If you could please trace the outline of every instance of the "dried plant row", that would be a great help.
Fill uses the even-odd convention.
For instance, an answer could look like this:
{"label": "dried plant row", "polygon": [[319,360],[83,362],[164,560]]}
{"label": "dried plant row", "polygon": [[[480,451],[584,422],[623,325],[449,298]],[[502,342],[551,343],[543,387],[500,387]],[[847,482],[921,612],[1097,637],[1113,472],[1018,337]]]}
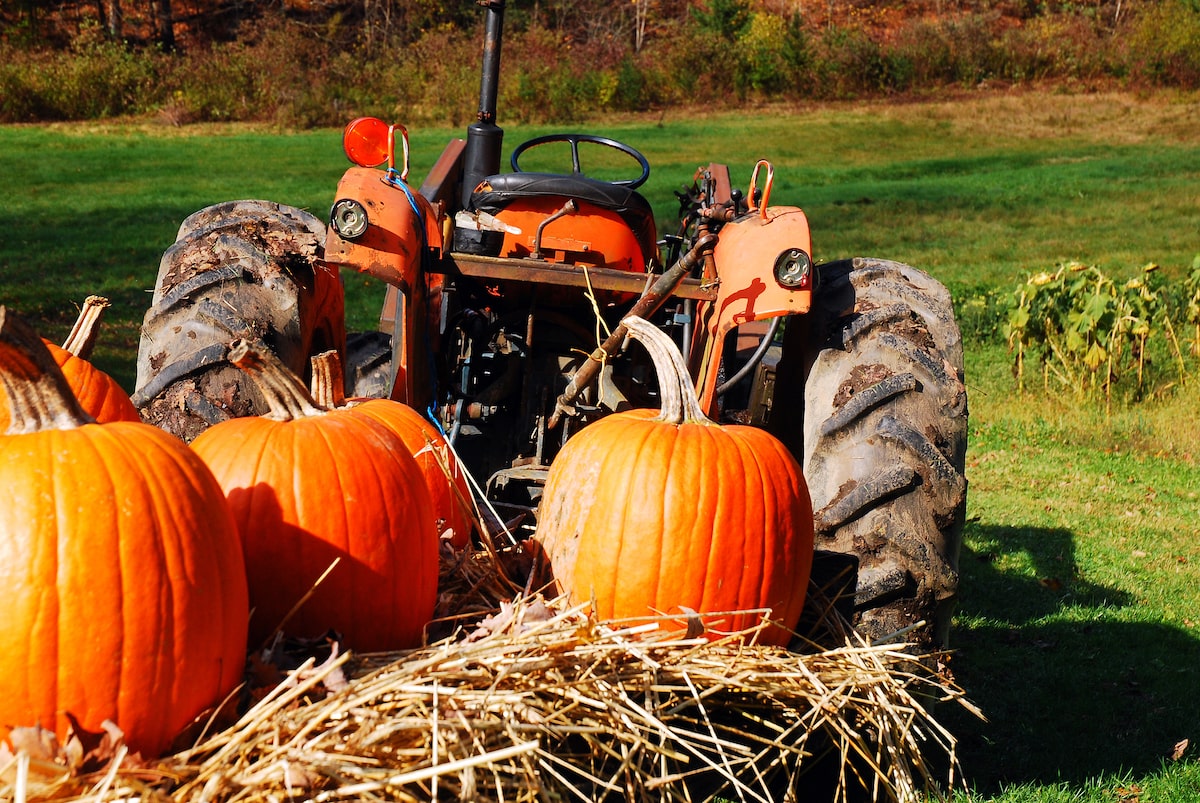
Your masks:
{"label": "dried plant row", "polygon": [[[676,616],[630,622],[597,622],[582,608],[534,596],[503,603],[491,615],[427,648],[403,654],[333,657],[318,667],[310,660],[273,688],[235,724],[181,753],[150,765],[126,762],[120,750],[106,769],[83,776],[35,765],[22,753],[0,768],[0,800],[274,801],[283,799],[340,800],[701,800],[716,795],[728,800],[847,799],[862,789],[875,800],[911,801],[943,798],[954,785],[955,741],[925,710],[922,700],[945,697],[969,706],[952,686],[927,674],[898,645],[854,645],[803,655],[753,644],[753,630],[716,641],[684,637]],[[462,572],[477,594],[487,573]]]}

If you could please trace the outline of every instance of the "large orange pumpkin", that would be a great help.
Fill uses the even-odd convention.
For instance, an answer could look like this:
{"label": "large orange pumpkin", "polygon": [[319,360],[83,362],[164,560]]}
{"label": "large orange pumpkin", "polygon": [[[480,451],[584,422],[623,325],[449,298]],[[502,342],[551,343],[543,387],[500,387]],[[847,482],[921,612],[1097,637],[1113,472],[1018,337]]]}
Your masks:
{"label": "large orange pumpkin", "polygon": [[253,616],[250,631],[252,644],[259,644],[278,630],[309,637],[333,629],[342,634],[346,646],[363,651],[384,651],[419,645],[436,603],[438,571],[438,541],[430,499],[419,467],[398,435],[354,408],[326,410],[317,405],[302,384],[265,346],[258,350],[239,340],[230,349],[229,360],[253,379],[268,401],[270,412],[266,416],[231,419],[209,428],[190,444],[211,468],[229,499],[242,539]]}
{"label": "large orange pumpkin", "polygon": [[0,306],[0,373],[12,420],[7,434],[0,435],[0,484],[5,497],[0,509],[0,588],[4,589],[4,612],[0,619],[0,737],[11,727],[41,725],[65,738],[69,711],[86,730],[98,731],[107,718],[121,727],[131,748],[151,757],[167,750],[179,732],[233,690],[243,675],[248,608],[245,576],[234,522],[221,490],[204,464],[180,440],[147,424],[128,422],[97,424],[81,410],[40,337]]}
{"label": "large orange pumpkin", "polygon": [[577,603],[593,599],[595,614],[604,619],[687,613],[724,615],[701,617],[709,631],[740,631],[761,621],[764,608],[775,624],[761,631],[760,643],[786,644],[801,615],[813,554],[813,521],[810,500],[798,464],[783,445],[767,432],[747,426],[719,426],[703,416],[679,352],[668,337],[639,317],[626,320],[631,335],[643,342],[655,360],[663,406],[659,415],[643,410],[614,414],[592,423],[570,439],[550,467],[534,538],[543,549],[560,590]]}
{"label": "large orange pumpkin", "polygon": [[[114,421],[140,421],[139,415],[129,396],[112,377],[91,363],[90,356],[95,344],[98,324],[104,311],[109,305],[109,301],[101,296],[88,296],[72,330],[62,347],[44,340],[45,344],[66,378],[71,390],[85,412],[102,424]],[[8,412],[6,406],[0,405],[0,432],[8,426]]]}
{"label": "large orange pumpkin", "polygon": [[470,542],[475,520],[474,507],[466,473],[445,438],[430,421],[406,404],[388,399],[346,399],[344,392],[344,375],[336,351],[329,351],[312,358],[312,392],[317,403],[328,409],[352,406],[360,413],[372,417],[389,427],[401,437],[420,467],[431,496],[437,532],[457,549],[465,548]]}

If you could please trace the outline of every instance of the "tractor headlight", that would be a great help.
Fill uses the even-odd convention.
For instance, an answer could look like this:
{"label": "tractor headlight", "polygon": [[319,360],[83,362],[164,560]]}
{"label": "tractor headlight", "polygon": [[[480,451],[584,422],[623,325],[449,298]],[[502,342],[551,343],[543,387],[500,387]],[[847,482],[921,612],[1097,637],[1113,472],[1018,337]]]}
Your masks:
{"label": "tractor headlight", "polygon": [[362,236],[368,228],[369,221],[366,209],[360,202],[352,199],[341,199],[334,203],[331,213],[331,226],[338,235],[346,240],[355,240]]}
{"label": "tractor headlight", "polygon": [[781,253],[777,258],[774,264],[774,274],[779,284],[787,288],[800,289],[810,288],[812,284],[812,262],[810,256],[804,251],[800,249],[788,249]]}

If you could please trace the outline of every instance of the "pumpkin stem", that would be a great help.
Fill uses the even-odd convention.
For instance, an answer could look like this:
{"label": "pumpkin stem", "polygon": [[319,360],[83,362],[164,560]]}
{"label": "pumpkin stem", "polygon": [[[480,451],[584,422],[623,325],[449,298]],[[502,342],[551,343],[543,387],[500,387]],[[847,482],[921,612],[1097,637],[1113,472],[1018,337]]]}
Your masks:
{"label": "pumpkin stem", "polygon": [[330,350],[312,357],[310,361],[312,377],[310,383],[310,393],[318,405],[330,410],[340,408],[346,405],[342,364],[336,350]]}
{"label": "pumpkin stem", "polygon": [[316,415],[326,412],[313,398],[300,380],[269,348],[262,344],[253,345],[244,339],[238,339],[231,342],[227,360],[248,375],[265,398],[270,410],[264,417],[275,420],[284,421]]}
{"label": "pumpkin stem", "polygon": [[10,423],[6,433],[12,435],[55,429],[67,430],[95,421],[84,411],[70,388],[62,372],[43,341],[28,324],[4,306],[0,306],[0,384],[6,393],[10,414]]}
{"label": "pumpkin stem", "polygon": [[661,411],[655,420],[678,425],[685,423],[712,424],[699,404],[693,384],[682,355],[671,338],[645,319],[635,316],[629,316],[622,320],[631,337],[641,342],[651,356],[658,377],[661,402]]}
{"label": "pumpkin stem", "polygon": [[105,311],[110,305],[110,301],[106,298],[96,295],[90,295],[86,299],[78,317],[62,348],[77,357],[89,361],[95,346],[98,332],[98,325]]}

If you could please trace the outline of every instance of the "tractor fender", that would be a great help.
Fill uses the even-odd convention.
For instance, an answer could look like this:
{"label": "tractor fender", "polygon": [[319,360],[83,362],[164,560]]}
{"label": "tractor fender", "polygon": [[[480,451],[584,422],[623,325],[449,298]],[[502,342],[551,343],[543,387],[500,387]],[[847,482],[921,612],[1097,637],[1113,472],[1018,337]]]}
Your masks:
{"label": "tractor fender", "polygon": [[441,250],[443,244],[439,214],[422,195],[392,182],[400,180],[379,169],[354,167],[346,171],[338,185],[335,203],[346,199],[358,201],[366,210],[369,222],[366,232],[352,241],[343,238],[330,226],[325,245],[325,258],[327,262],[372,275],[407,292],[417,286],[421,278],[421,258],[426,248]]}
{"label": "tractor fender", "polygon": [[811,236],[807,217],[801,209],[793,207],[770,207],[729,222],[721,228],[718,242],[713,251],[713,260],[716,267],[717,297],[713,302],[702,302],[697,309],[697,336],[693,341],[692,364],[696,372],[698,394],[702,407],[710,412],[715,402],[715,391],[725,335],[739,325],[770,318],[807,312],[811,306],[813,287],[811,282],[797,286],[786,286],[775,277],[775,263],[782,253],[799,250],[811,258]]}

